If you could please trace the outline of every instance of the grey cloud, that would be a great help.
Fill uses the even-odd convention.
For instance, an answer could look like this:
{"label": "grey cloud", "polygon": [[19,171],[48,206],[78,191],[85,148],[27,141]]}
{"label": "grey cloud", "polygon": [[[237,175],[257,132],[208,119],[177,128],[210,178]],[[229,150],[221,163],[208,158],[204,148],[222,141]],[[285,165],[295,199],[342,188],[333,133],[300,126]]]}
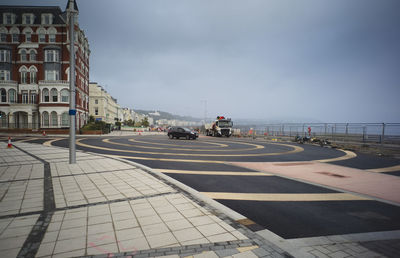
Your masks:
{"label": "grey cloud", "polygon": [[[308,117],[316,120],[344,122],[363,122],[399,121],[400,69],[400,2],[396,0],[342,0],[330,1],[308,0],[299,1],[257,0],[246,1],[232,0],[211,1],[159,0],[143,0],[139,1],[123,0],[108,1],[102,0],[78,0],[81,26],[88,35],[92,52],[91,61],[91,79],[107,86],[109,91],[117,98],[122,105],[136,108],[159,109],[186,115],[188,111],[199,118],[204,116],[204,104],[201,100],[207,100],[209,115],[224,114],[234,117],[268,118],[291,117]],[[52,5],[58,2],[63,9],[67,1],[51,1]]]}

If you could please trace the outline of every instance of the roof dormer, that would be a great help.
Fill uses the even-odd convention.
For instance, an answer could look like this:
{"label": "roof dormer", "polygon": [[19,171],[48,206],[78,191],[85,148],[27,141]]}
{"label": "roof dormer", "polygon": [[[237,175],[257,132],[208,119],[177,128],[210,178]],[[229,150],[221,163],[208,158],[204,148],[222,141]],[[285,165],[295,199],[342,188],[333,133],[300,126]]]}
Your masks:
{"label": "roof dormer", "polygon": [[22,15],[22,23],[28,25],[30,25],[34,23],[34,14],[30,13],[26,13]]}
{"label": "roof dormer", "polygon": [[49,25],[53,24],[53,14],[49,13],[43,13],[41,16],[41,24],[44,25]]}
{"label": "roof dormer", "polygon": [[16,15],[12,13],[4,13],[3,16],[3,24],[8,25],[15,24],[16,19]]}

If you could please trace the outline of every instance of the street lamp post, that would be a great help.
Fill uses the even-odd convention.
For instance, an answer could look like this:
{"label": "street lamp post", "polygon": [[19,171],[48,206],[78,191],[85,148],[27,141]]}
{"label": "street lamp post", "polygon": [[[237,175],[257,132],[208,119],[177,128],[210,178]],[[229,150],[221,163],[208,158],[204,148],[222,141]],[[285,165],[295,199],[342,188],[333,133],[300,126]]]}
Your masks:
{"label": "street lamp post", "polygon": [[69,164],[76,164],[76,106],[75,97],[76,93],[75,80],[75,54],[74,37],[75,15],[76,11],[74,7],[74,1],[69,0],[69,32],[70,38],[69,36],[70,42],[70,95],[69,112],[70,120],[69,143]]}

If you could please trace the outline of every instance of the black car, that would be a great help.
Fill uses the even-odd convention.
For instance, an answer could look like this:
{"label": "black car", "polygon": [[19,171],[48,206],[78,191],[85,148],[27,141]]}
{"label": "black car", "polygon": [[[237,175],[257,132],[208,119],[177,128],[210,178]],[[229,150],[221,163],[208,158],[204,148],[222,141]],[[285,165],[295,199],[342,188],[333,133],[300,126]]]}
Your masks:
{"label": "black car", "polygon": [[170,139],[176,138],[178,139],[182,137],[188,139],[196,139],[198,136],[198,132],[191,130],[187,128],[181,127],[172,127],[168,130],[168,134],[167,134]]}

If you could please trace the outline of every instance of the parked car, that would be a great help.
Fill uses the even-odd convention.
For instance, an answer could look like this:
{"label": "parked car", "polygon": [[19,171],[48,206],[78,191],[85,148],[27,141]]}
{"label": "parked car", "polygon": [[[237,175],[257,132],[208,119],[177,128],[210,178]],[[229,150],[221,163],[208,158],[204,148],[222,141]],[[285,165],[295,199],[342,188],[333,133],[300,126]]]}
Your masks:
{"label": "parked car", "polygon": [[191,130],[187,128],[181,127],[171,127],[168,131],[168,133],[167,134],[170,139],[176,138],[178,139],[182,137],[183,138],[190,139],[194,139],[198,138],[198,132]]}

